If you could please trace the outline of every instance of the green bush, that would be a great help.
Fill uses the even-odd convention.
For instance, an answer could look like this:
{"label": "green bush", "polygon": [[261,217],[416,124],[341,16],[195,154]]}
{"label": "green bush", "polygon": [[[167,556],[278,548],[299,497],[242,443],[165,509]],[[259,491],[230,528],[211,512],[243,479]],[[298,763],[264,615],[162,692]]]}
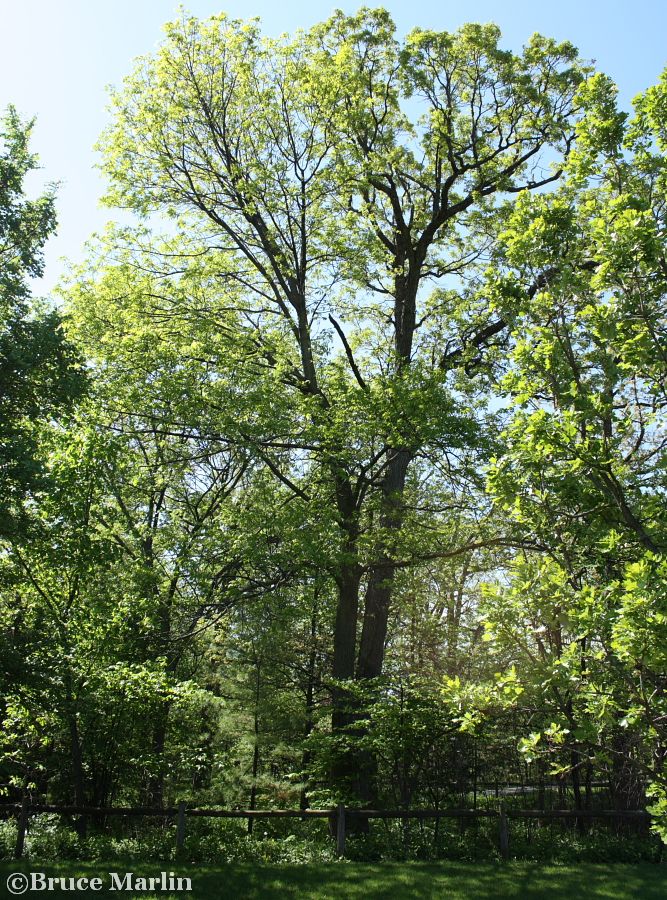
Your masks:
{"label": "green bush", "polygon": [[42,813],[30,817],[26,834],[24,850],[24,855],[29,858],[40,859],[52,861],[84,858],[82,845],[78,834],[56,814],[48,814]]}
{"label": "green bush", "polygon": [[[336,850],[325,820],[256,820],[252,834],[247,833],[247,821],[198,817],[187,818],[184,861],[217,865],[225,863],[305,864],[335,860]],[[176,823],[151,820],[113,818],[102,824],[89,821],[86,836],[79,836],[71,821],[51,813],[31,816],[24,846],[27,859],[53,862],[73,859],[92,861],[116,859],[170,861],[175,859]],[[476,821],[443,819],[437,829],[433,820],[373,821],[367,834],[356,832],[351,821],[345,855],[358,862],[455,860],[465,862],[498,861],[498,820],[489,818]],[[563,863],[586,862],[657,862],[663,859],[663,845],[656,834],[610,823],[595,824],[580,833],[572,822],[542,823],[510,819],[510,855],[512,859]],[[0,858],[11,859],[16,845],[16,820],[8,819],[0,822]]]}
{"label": "green bush", "polygon": [[0,859],[11,859],[14,853],[17,834],[17,829],[16,820],[12,819],[0,820]]}

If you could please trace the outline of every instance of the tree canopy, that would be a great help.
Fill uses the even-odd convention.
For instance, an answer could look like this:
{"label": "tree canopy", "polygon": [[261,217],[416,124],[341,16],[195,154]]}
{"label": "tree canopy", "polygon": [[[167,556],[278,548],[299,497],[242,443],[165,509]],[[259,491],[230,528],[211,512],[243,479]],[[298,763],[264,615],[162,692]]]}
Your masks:
{"label": "tree canopy", "polygon": [[[468,24],[455,33],[416,29],[400,39],[386,11],[362,9],[279,39],[265,37],[257,21],[181,16],[112,96],[112,121],[100,140],[110,205],[134,211],[136,224],[108,227],[63,287],[65,339],[56,314],[28,313],[27,278],[40,273],[40,248],[54,224],[53,195],[25,201],[21,178],[35,163],[26,146],[29,131],[11,112],[1,159],[2,299],[7,340],[24,347],[18,368],[7,353],[8,464],[0,468],[0,501],[13,517],[29,509],[33,537],[28,546],[5,526],[0,571],[8,666],[4,763],[7,784],[79,803],[163,802],[187,795],[193,802],[398,804],[468,802],[481,770],[505,782],[519,777],[570,785],[576,809],[592,804],[595,780],[604,779],[615,807],[638,808],[652,795],[656,827],[665,831],[664,704],[665,451],[667,79],[636,98],[634,117],[618,108],[614,83],[580,59],[574,46],[535,35],[519,53],[505,50],[497,26]],[[76,392],[75,353],[86,362],[89,386],[64,419],[54,416]],[[41,475],[42,493],[24,471],[27,459]]]}
{"label": "tree canopy", "polygon": [[32,123],[23,123],[11,106],[0,124],[0,535],[15,532],[24,520],[26,493],[38,488],[40,467],[35,445],[35,425],[37,421],[56,413],[81,391],[81,382],[73,349],[67,345],[60,327],[60,318],[57,313],[33,308],[30,302],[30,281],[42,275],[44,244],[56,227],[54,190],[50,188],[40,197],[32,200],[25,196],[24,181],[26,175],[37,167],[37,157],[28,150]]}

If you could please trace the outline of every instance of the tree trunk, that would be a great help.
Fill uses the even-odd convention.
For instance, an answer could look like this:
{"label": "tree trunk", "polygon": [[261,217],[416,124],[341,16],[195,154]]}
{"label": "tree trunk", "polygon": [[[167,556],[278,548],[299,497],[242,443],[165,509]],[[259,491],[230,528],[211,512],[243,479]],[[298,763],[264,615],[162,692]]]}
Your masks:
{"label": "tree trunk", "polygon": [[395,570],[393,556],[395,539],[399,535],[403,520],[403,497],[408,467],[411,460],[411,452],[405,449],[390,450],[390,460],[382,487],[383,508],[379,526],[390,535],[377,562],[371,568],[366,595],[357,669],[357,678],[374,678],[382,673],[385,644]]}
{"label": "tree trunk", "polygon": [[164,767],[163,760],[167,733],[169,709],[159,710],[159,721],[154,725],[152,737],[152,750],[156,760],[158,768],[157,772],[149,779],[147,794],[148,804],[156,808],[162,808],[164,800]]}
{"label": "tree trunk", "polygon": [[[355,564],[342,566],[338,578],[338,598],[334,628],[332,676],[337,681],[348,681],[354,678],[354,672],[359,596],[360,576],[359,567]],[[352,721],[348,693],[343,686],[335,685],[333,689],[333,711],[332,722],[335,731],[345,727]]]}
{"label": "tree trunk", "polygon": [[[395,572],[393,555],[394,539],[399,534],[403,518],[402,502],[407,472],[411,456],[408,450],[391,450],[392,455],[382,487],[383,505],[380,526],[391,535],[387,540],[380,558],[371,568],[365,599],[363,620],[356,674],[357,679],[374,679],[382,674],[388,623]],[[377,763],[371,751],[364,751],[358,754],[356,788],[363,805],[376,806],[378,801]],[[358,710],[357,718],[364,716],[364,710]]]}
{"label": "tree trunk", "polygon": [[[578,811],[583,809],[583,805],[581,787],[581,776],[580,772],[581,758],[580,753],[576,745],[571,752],[571,772],[575,809]],[[587,823],[584,818],[576,818],[576,824],[578,832],[583,835],[586,831]]]}
{"label": "tree trunk", "polygon": [[[317,656],[315,641],[317,632],[317,592],[311,617],[310,637],[311,643],[308,660],[306,692],[306,707],[305,740],[309,738],[314,726],[314,702],[315,672]],[[304,785],[301,791],[300,800],[300,809],[307,809],[309,804],[306,784],[304,780]],[[311,760],[311,753],[309,749],[305,749],[302,755],[302,766],[304,777]]]}
{"label": "tree trunk", "polygon": [[[69,727],[71,742],[72,771],[74,787],[74,800],[76,806],[81,807],[86,806],[85,787],[85,780],[83,766],[83,756],[82,752],[79,732],[75,714],[70,711],[69,720]],[[76,821],[74,827],[80,838],[86,837],[87,827],[87,820],[86,816],[80,816]]]}
{"label": "tree trunk", "polygon": [[[71,747],[72,774],[74,791],[74,802],[76,806],[85,806],[85,778],[83,764],[83,756],[80,737],[76,715],[76,709],[74,697],[73,680],[70,672],[66,671],[64,676],[65,694],[67,706],[67,718]],[[83,829],[85,830],[85,823]]]}
{"label": "tree trunk", "polygon": [[[257,790],[257,780],[259,769],[259,735],[260,731],[259,724],[259,707],[261,683],[261,662],[255,659],[256,672],[254,718],[254,746],[252,768],[252,779],[249,805],[249,809],[253,810],[256,808]],[[254,820],[253,818],[249,818],[247,825],[247,833],[252,835]]]}
{"label": "tree trunk", "polygon": [[333,749],[331,768],[331,786],[341,793],[346,801],[352,788],[357,767],[355,759],[345,739],[355,719],[352,700],[344,683],[354,679],[361,570],[358,559],[358,528],[356,504],[353,490],[347,477],[332,464],[332,473],[336,489],[336,499],[339,516],[339,525],[343,533],[340,565],[335,577],[338,590],[338,595],[334,627],[332,675],[335,682],[332,688],[332,732],[336,743]]}
{"label": "tree trunk", "polygon": [[74,715],[70,713],[69,722],[69,726],[71,741],[72,770],[74,786],[74,800],[76,806],[85,806],[85,784],[83,768],[81,744],[76,719]]}
{"label": "tree trunk", "polygon": [[355,737],[354,723],[356,718],[353,697],[341,682],[353,681],[354,675],[360,576],[358,566],[343,566],[338,584],[339,591],[334,632],[333,677],[336,681],[332,689],[332,732],[336,742],[333,749],[331,772],[332,785],[347,802],[351,799],[350,795],[356,793],[358,766],[357,754],[346,739]]}

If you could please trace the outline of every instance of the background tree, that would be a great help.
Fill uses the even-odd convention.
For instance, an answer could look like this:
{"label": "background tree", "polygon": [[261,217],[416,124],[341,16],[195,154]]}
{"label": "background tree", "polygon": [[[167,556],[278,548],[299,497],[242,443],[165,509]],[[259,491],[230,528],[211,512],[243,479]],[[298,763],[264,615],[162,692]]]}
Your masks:
{"label": "background tree", "polygon": [[[498,244],[498,269],[490,275],[491,294],[515,334],[514,348],[503,386],[513,407],[506,448],[490,471],[490,490],[523,535],[531,535],[541,555],[517,560],[508,590],[500,588],[486,608],[491,632],[501,641],[514,643],[513,658],[538,685],[535,702],[554,704],[550,723],[534,730],[524,749],[528,754],[553,753],[576,783],[593,758],[608,766],[615,802],[627,807],[639,804],[648,771],[663,797],[665,659],[661,650],[663,607],[658,597],[664,577],[665,393],[666,310],[664,80],[636,100],[636,117],[630,122],[616,107],[614,86],[600,74],[590,79],[579,94],[589,113],[582,121],[563,187],[552,196],[521,197]],[[522,286],[542,274],[540,289],[531,297]]]}
{"label": "background tree", "polygon": [[40,486],[40,476],[35,444],[35,425],[38,420],[62,410],[82,390],[82,380],[73,348],[67,344],[60,328],[60,315],[34,307],[30,300],[30,282],[41,275],[43,266],[42,247],[56,228],[55,195],[53,186],[35,200],[25,196],[24,181],[26,175],[37,168],[37,157],[28,150],[32,122],[22,122],[14,108],[10,107],[0,122],[0,538],[16,536],[24,520],[26,496]]}

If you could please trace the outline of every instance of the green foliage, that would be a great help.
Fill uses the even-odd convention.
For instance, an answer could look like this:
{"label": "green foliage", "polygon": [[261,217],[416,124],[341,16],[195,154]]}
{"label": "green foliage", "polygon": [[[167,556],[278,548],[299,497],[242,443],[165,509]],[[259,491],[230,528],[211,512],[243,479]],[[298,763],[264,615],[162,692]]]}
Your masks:
{"label": "green foliage", "polygon": [[[506,432],[507,447],[489,471],[489,488],[495,500],[538,552],[516,560],[507,585],[490,586],[485,612],[488,639],[495,654],[520,666],[522,685],[539,715],[540,726],[522,739],[521,749],[528,759],[544,758],[553,772],[569,772],[594,763],[609,766],[622,803],[642,802],[641,778],[653,779],[655,797],[663,791],[663,605],[665,530],[663,495],[665,480],[665,330],[664,205],[659,195],[664,176],[655,88],[636,100],[637,117],[628,124],[615,105],[615,89],[606,79],[596,75],[578,93],[585,113],[563,187],[555,195],[526,197],[516,205],[498,247],[496,271],[490,276],[498,287],[498,303],[515,324],[517,338],[503,387],[516,406]],[[631,752],[636,775],[622,771]],[[662,812],[659,798],[654,808],[659,829]],[[531,291],[518,289],[521,282],[535,285]]]}
{"label": "green foliage", "polygon": [[38,438],[37,423],[60,413],[84,387],[75,349],[64,339],[59,315],[30,302],[30,280],[41,276],[43,267],[42,248],[56,226],[54,189],[50,187],[42,196],[32,200],[25,196],[24,179],[37,165],[37,157],[28,150],[32,123],[23,123],[12,106],[0,122],[0,538],[15,537],[25,525],[26,500],[43,486],[37,447]]}
{"label": "green foliage", "polygon": [[[0,634],[2,695],[1,784],[3,793],[98,805],[191,803],[252,808],[365,803],[399,806],[494,805],[501,796],[544,806],[549,792],[579,808],[605,802],[632,809],[651,799],[656,829],[665,837],[666,447],[666,79],[637,99],[634,119],[618,108],[614,83],[581,62],[573,46],[535,35],[519,54],[503,49],[497,26],[468,24],[455,33],[416,29],[400,42],[387,11],[363,9],[278,40],[263,36],[258,22],[182,15],[112,97],[113,121],[100,140],[111,203],[132,208],[140,224],[106,229],[63,289],[64,320],[29,303],[28,279],[40,275],[42,245],[55,226],[52,190],[34,202],[24,198],[23,179],[34,166],[27,127],[10,111],[0,160],[0,439],[0,513]],[[323,823],[257,825],[191,822],[188,858],[301,862],[332,853]],[[490,824],[401,823],[350,835],[350,853],[359,858],[437,858],[445,849],[466,859],[498,852]],[[170,856],[173,827],[84,836],[43,817],[29,837],[34,856]],[[595,859],[618,838],[580,825],[551,837],[516,831],[516,853]],[[86,361],[89,388],[84,399],[73,347]],[[506,782],[532,785],[515,796]],[[77,408],[57,419],[76,394]]]}

